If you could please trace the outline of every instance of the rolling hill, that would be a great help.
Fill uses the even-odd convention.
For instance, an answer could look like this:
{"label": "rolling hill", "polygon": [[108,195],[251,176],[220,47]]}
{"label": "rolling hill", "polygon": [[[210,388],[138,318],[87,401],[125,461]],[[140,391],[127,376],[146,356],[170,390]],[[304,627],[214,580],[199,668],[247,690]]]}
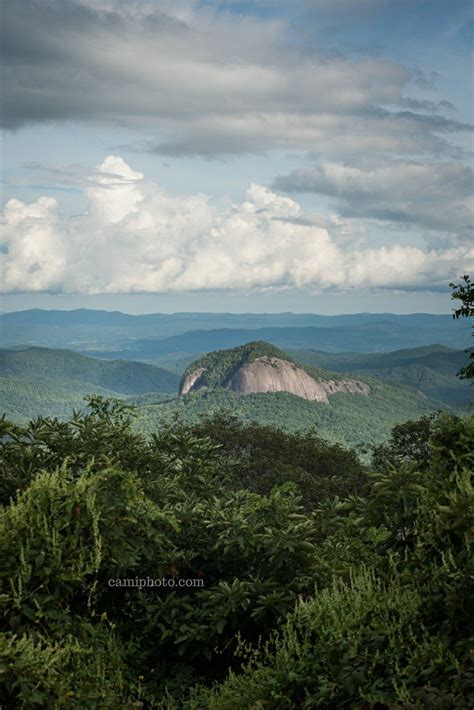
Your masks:
{"label": "rolling hill", "polygon": [[125,397],[131,395],[140,395],[149,392],[176,393],[179,383],[179,376],[164,369],[143,363],[99,360],[70,351],[41,348],[28,348],[21,350],[0,350],[0,388],[3,412],[17,420],[24,420],[34,416],[45,415],[65,417],[70,415],[72,408],[80,408],[83,404],[83,397],[88,394],[100,394],[107,397]]}

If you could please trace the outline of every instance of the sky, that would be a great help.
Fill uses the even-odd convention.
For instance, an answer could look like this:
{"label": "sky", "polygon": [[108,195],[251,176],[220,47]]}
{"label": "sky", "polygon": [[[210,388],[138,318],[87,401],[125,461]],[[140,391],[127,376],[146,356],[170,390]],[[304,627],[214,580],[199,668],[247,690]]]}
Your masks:
{"label": "sky", "polygon": [[37,307],[118,309],[130,313],[188,311],[351,313],[355,312],[449,312],[449,283],[474,270],[473,228],[473,4],[465,0],[256,0],[252,2],[200,0],[4,0],[2,11],[2,247],[2,311]]}

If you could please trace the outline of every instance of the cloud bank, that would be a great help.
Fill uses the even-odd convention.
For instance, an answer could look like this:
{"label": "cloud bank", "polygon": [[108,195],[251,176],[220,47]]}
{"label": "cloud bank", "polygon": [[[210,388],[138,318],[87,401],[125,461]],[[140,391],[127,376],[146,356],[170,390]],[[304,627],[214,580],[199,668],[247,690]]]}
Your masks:
{"label": "cloud bank", "polygon": [[306,218],[296,200],[252,183],[241,203],[218,208],[203,194],[184,196],[170,195],[126,164],[119,156],[107,156],[90,178],[86,189],[89,205],[88,213],[75,217],[64,217],[54,199],[44,196],[29,205],[15,198],[8,201],[4,210],[2,229],[2,266],[5,292],[48,292],[89,294],[146,292],[153,293],[232,289],[244,291],[297,288],[322,289],[437,289],[459,274],[474,268],[474,250],[460,244],[442,249],[436,249],[402,245],[358,247],[358,236],[345,233],[341,241],[341,220],[335,217],[325,225]]}
{"label": "cloud bank", "polygon": [[309,168],[298,169],[285,176],[278,177],[274,182],[275,189],[298,193],[316,193],[334,198],[336,208],[343,216],[372,218],[421,226],[425,229],[454,234],[461,238],[472,238],[474,203],[473,193],[474,175],[470,167],[455,163],[430,162],[386,159],[376,164],[354,166],[349,164],[330,162]]}

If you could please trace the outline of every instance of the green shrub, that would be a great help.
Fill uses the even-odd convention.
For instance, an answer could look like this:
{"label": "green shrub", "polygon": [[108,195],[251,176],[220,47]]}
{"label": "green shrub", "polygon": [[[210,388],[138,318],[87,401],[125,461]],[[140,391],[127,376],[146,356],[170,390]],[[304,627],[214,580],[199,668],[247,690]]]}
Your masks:
{"label": "green shrub", "polygon": [[163,513],[146,497],[135,475],[108,469],[98,473],[87,471],[74,478],[66,466],[58,471],[38,475],[27,490],[10,506],[0,513],[0,578],[5,596],[5,616],[7,628],[17,632],[30,623],[43,627],[58,626],[63,629],[73,612],[80,615],[93,613],[101,588],[106,587],[108,578],[131,575],[148,565],[149,554],[147,548],[154,548],[155,575],[163,575],[172,558],[172,545],[169,533],[177,523],[171,513]]}
{"label": "green shrub", "polygon": [[243,673],[233,674],[221,685],[209,691],[195,690],[188,707],[197,709],[234,710],[245,708],[293,709],[297,707],[314,708],[411,708],[428,706],[445,710],[470,708],[474,699],[473,685],[474,675],[462,667],[442,633],[433,634],[424,627],[423,596],[415,586],[405,587],[395,580],[386,586],[370,572],[359,572],[348,585],[338,581],[311,600],[300,604],[271,644],[250,658]]}
{"label": "green shrub", "polygon": [[57,709],[66,707],[75,709],[94,708],[140,707],[140,682],[132,683],[127,677],[127,669],[120,649],[113,636],[100,632],[90,635],[87,644],[75,638],[66,636],[59,641],[42,640],[25,635],[20,637],[4,633],[0,638],[0,701],[5,708],[25,708],[44,707]]}

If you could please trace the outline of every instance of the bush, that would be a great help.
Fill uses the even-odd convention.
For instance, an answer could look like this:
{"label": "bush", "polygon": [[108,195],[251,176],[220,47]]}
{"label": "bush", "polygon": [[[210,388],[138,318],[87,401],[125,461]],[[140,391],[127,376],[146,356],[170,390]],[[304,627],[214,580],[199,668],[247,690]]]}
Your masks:
{"label": "bush", "polygon": [[[71,437],[75,447],[59,469],[32,471],[29,485],[0,512],[0,578],[3,594],[5,632],[21,634],[38,634],[43,643],[53,643],[74,632],[85,619],[96,629],[106,619],[113,627],[133,678],[142,673],[158,694],[171,678],[191,677],[215,679],[231,665],[238,632],[249,642],[268,637],[278,621],[292,609],[299,595],[312,593],[317,576],[315,546],[320,534],[313,520],[303,513],[292,487],[273,490],[268,496],[231,489],[221,473],[217,448],[207,439],[185,432],[165,432],[143,443],[133,471],[119,469],[131,452],[118,445],[124,423],[109,421],[109,408],[95,414],[98,431],[107,434],[101,457],[86,457],[88,442],[94,439],[94,421],[89,414],[64,427],[64,441],[49,421],[45,426],[50,438],[46,447],[44,434],[30,442],[20,439],[5,443],[10,457],[18,450],[21,464],[24,460],[23,447],[52,469],[58,452],[70,439],[72,426],[81,433]],[[166,579],[167,588],[119,588],[109,586],[109,579],[133,579]],[[171,585],[188,578],[202,582],[202,586],[176,589]],[[126,430],[124,439],[138,448],[141,439],[130,439]]]}
{"label": "bush", "polygon": [[[443,417],[438,422],[431,441],[432,454],[430,468],[420,472],[414,463],[372,475],[367,499],[356,497],[332,506],[319,506],[314,514],[329,532],[318,548],[318,558],[325,561],[334,581],[310,600],[303,602],[271,645],[250,659],[243,674],[233,674],[218,688],[193,692],[191,707],[223,708],[254,707],[284,708],[303,707],[408,707],[470,708],[474,702],[472,656],[474,605],[474,499],[472,481],[474,469],[474,418]],[[349,517],[338,516],[337,507],[351,511]],[[353,572],[360,562],[364,561],[367,571]]]}
{"label": "bush", "polygon": [[311,600],[300,604],[271,644],[249,659],[244,672],[239,675],[231,674],[224,684],[209,691],[197,689],[192,696],[189,707],[228,710],[247,708],[292,709],[298,707],[324,708],[363,707],[411,708],[425,706],[443,709],[473,707],[472,672],[465,674],[443,634],[432,634],[424,625],[423,596],[415,586],[403,586],[396,579],[386,586],[370,572],[360,572],[347,584],[337,582]]}
{"label": "bush", "polygon": [[426,469],[430,465],[432,453],[430,442],[435,429],[437,416],[433,414],[414,421],[410,421],[397,425],[393,428],[388,442],[372,448],[372,468],[377,471],[385,471],[389,466],[398,467],[404,464],[413,463],[420,469]]}
{"label": "bush", "polygon": [[120,650],[111,635],[99,631],[89,635],[88,643],[66,636],[58,641],[49,641],[28,636],[3,635],[0,641],[0,670],[2,681],[0,689],[0,701],[5,708],[32,708],[36,707],[61,708],[67,707],[81,710],[85,707],[94,708],[140,707],[140,683],[138,679],[133,690],[133,684],[127,676],[127,669]]}

